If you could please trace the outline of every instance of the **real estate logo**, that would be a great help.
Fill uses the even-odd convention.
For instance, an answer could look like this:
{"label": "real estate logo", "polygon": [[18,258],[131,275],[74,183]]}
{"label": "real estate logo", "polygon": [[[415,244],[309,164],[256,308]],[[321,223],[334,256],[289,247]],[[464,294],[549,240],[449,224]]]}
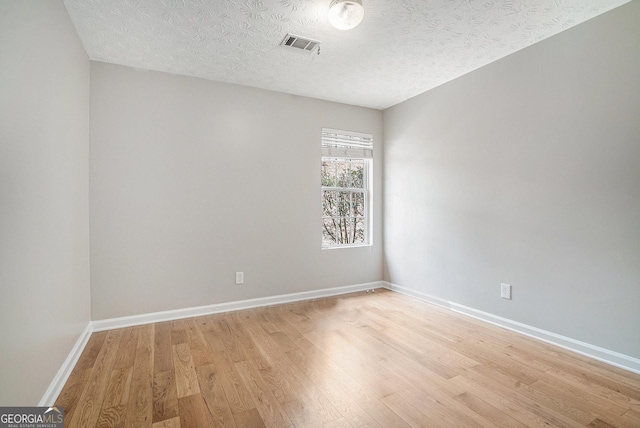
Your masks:
{"label": "real estate logo", "polygon": [[0,407],[0,428],[64,428],[64,409],[61,407]]}

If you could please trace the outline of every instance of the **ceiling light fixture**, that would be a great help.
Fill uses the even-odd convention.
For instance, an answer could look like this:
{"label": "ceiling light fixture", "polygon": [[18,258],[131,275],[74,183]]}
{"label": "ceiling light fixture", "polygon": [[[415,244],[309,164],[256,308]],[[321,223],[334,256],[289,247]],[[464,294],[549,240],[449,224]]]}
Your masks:
{"label": "ceiling light fixture", "polygon": [[364,9],[362,4],[362,0],[332,0],[329,8],[328,17],[330,23],[336,28],[342,30],[349,30],[354,28],[362,22],[364,15]]}

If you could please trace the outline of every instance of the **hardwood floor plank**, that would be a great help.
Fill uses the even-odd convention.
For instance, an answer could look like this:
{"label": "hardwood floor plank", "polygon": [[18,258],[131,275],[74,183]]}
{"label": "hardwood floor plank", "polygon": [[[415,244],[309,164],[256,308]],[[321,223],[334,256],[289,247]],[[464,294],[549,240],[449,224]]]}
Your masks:
{"label": "hardwood floor plank", "polygon": [[613,402],[620,405],[640,412],[640,400],[624,394],[616,390],[603,386],[600,384],[591,382],[587,379],[579,377],[560,369],[558,369],[554,366],[545,372],[545,379],[552,383],[561,382],[579,389],[587,390],[599,397]]}
{"label": "hardwood floor plank", "polygon": [[388,427],[392,426],[405,427],[409,426],[387,408],[378,404],[380,404],[376,397],[372,396],[367,392],[344,372],[333,365],[319,349],[313,348],[304,351],[300,349],[286,353],[289,359],[319,390],[338,411],[348,421],[355,427],[374,427],[379,426]]}
{"label": "hardwood floor plank", "polygon": [[494,346],[491,342],[487,342],[479,340],[468,339],[452,345],[460,353],[476,360],[483,365],[496,371],[515,378],[521,382],[529,385],[539,379],[539,373],[534,369],[529,367],[506,355],[504,348]]}
{"label": "hardwood floor plank", "polygon": [[592,428],[616,428],[616,425],[611,425],[599,419],[596,419],[590,423],[587,427]]}
{"label": "hardwood floor plank", "polygon": [[187,331],[188,342],[195,368],[213,363],[213,357],[204,338],[203,334],[195,318],[187,319],[188,326]]}
{"label": "hardwood floor plank", "polygon": [[152,422],[154,423],[169,419],[173,419],[179,415],[178,404],[178,398],[175,379],[175,371],[172,369],[167,371],[154,373],[153,378],[153,411]]}
{"label": "hardwood floor plank", "polygon": [[255,404],[250,394],[242,380],[234,364],[224,365],[220,375],[220,379],[222,387],[228,400],[231,411],[235,414],[244,412],[255,408]]}
{"label": "hardwood floor plank", "polygon": [[221,336],[218,332],[216,327],[217,321],[215,321],[208,324],[209,329],[202,331],[203,337],[209,348],[212,353],[213,362],[218,364],[221,362],[220,359],[224,359],[225,363],[228,361],[233,362],[229,356],[228,360],[225,355],[228,354],[224,345],[223,340]]}
{"label": "hardwood floor plank", "polygon": [[80,370],[84,369],[88,369],[92,368],[100,351],[109,332],[107,331],[102,331],[98,332],[92,333],[75,367]]}
{"label": "hardwood floor plank", "polygon": [[628,372],[621,373],[619,368],[607,365],[594,360],[589,360],[585,357],[551,345],[533,340],[529,340],[525,337],[514,337],[512,348],[525,348],[534,353],[536,359],[544,362],[557,370],[561,370],[565,373],[594,385],[598,385],[623,394],[640,402],[640,382]]}
{"label": "hardwood floor plank", "polygon": [[150,427],[153,419],[153,361],[155,328],[152,324],[140,327],[131,383],[126,415],[126,423],[127,427]]}
{"label": "hardwood floor plank", "polygon": [[297,345],[284,333],[278,330],[277,332],[269,334],[271,338],[276,344],[277,347],[283,352],[287,352],[291,350],[296,349]]}
{"label": "hardwood floor plank", "polygon": [[173,330],[177,331],[182,330],[186,331],[188,327],[188,318],[183,318],[181,319],[180,319],[169,321],[171,323],[172,329]]}
{"label": "hardwood floor plank", "polygon": [[[375,329],[365,326],[359,330],[366,331],[370,335],[380,338],[391,345],[404,352],[418,359],[422,359],[427,363],[443,367],[443,376],[449,378],[458,374],[461,369],[472,367],[480,363],[477,360],[454,350],[450,345],[446,346],[442,344],[432,340],[433,336],[427,336],[409,328],[401,327],[389,327],[381,330]],[[454,343],[460,342],[464,339],[461,338]]]}
{"label": "hardwood floor plank", "polygon": [[531,387],[541,394],[539,395],[558,397],[562,402],[575,409],[578,409],[591,415],[595,415],[600,419],[615,426],[621,425],[622,416],[629,409],[605,400],[599,399],[587,391],[558,386],[551,385],[543,381],[537,381]]}
{"label": "hardwood floor plank", "polygon": [[197,428],[212,427],[214,426],[209,419],[204,401],[202,396],[198,393],[187,396],[178,399],[180,418],[180,426],[183,428]]}
{"label": "hardwood floor plank", "polygon": [[348,421],[343,418],[341,418],[329,423],[328,423],[324,425],[324,428],[352,428],[352,426]]}
{"label": "hardwood floor plank", "polygon": [[[394,373],[394,377],[404,380],[408,380],[414,387],[418,389],[427,396],[433,396],[433,395],[453,397],[465,391],[454,383],[450,382],[445,378],[434,372],[428,367],[402,353],[391,347],[387,348],[388,355],[384,362],[388,369]],[[362,345],[364,349],[371,349],[371,347],[384,346],[385,344],[384,339],[371,336],[374,340],[370,340],[368,345]],[[416,378],[421,379],[423,382],[411,382]]]}
{"label": "hardwood floor plank", "polygon": [[621,426],[630,428],[633,427],[640,427],[640,412],[638,412],[634,410],[628,410],[622,417],[622,422]]}
{"label": "hardwood floor plank", "polygon": [[361,351],[338,332],[330,331],[332,332],[310,332],[305,335],[318,349],[331,349],[332,351],[328,356],[335,364],[340,366],[344,371],[349,373],[351,377],[365,385],[369,382],[379,382],[388,378],[392,375],[389,369],[386,365],[378,365],[379,370],[370,370],[369,367],[378,361],[374,355]]}
{"label": "hardwood floor plank", "polygon": [[188,339],[187,330],[185,329],[173,330],[172,328],[171,333],[171,344],[173,345],[184,344],[188,343]]}
{"label": "hardwood floor plank", "polygon": [[273,307],[273,309],[270,313],[270,319],[277,327],[280,333],[284,334],[293,344],[298,345],[298,341],[302,340],[306,340],[303,335],[294,327],[290,323],[285,320],[288,310],[289,304],[285,304],[277,307]]}
{"label": "hardwood floor plank", "polygon": [[420,317],[412,311],[404,311],[387,307],[381,302],[373,301],[369,300],[365,307],[367,315],[378,322],[380,326],[393,330],[397,329],[406,330],[423,337],[428,337],[434,343],[440,344],[446,348],[449,344],[461,341],[464,337],[461,333],[459,328],[447,322],[446,318],[433,314],[428,317]]}
{"label": "hardwood floor plank", "polygon": [[442,421],[435,420],[421,412],[396,394],[392,394],[385,397],[383,397],[381,401],[404,420],[408,424],[413,427],[444,426]]}
{"label": "hardwood floor plank", "polygon": [[133,367],[126,368],[112,370],[104,401],[102,407],[105,409],[122,405],[126,405],[128,401],[132,372]]}
{"label": "hardwood floor plank", "polygon": [[467,373],[451,380],[475,395],[482,397],[488,403],[502,411],[509,416],[530,427],[547,427],[551,426],[566,427],[584,427],[584,424],[574,420],[578,415],[566,416],[546,407],[522,394],[523,391],[515,387],[510,387],[496,381],[494,375],[488,377],[477,373],[477,368],[473,368]]}
{"label": "hardwood floor plank", "polygon": [[70,428],[79,427],[95,426],[98,420],[106,392],[105,386],[109,383],[111,371],[122,334],[121,329],[108,332],[93,365],[91,375],[83,392],[78,402],[78,406],[73,416],[68,423]]}
{"label": "hardwood floor plank", "polygon": [[200,387],[202,397],[215,426],[222,427],[236,427],[232,412],[228,403],[219,378],[216,367],[212,364],[196,367],[196,372]]}
{"label": "hardwood floor plank", "polygon": [[104,406],[101,411],[97,422],[96,427],[103,428],[122,428],[126,426],[125,422],[126,416],[126,405],[118,405],[118,406],[106,408]]}
{"label": "hardwood floor plank", "polygon": [[278,327],[272,322],[268,316],[268,311],[262,311],[260,314],[260,323],[267,333],[271,334],[278,333],[279,331]]}
{"label": "hardwood floor plank", "polygon": [[229,327],[235,343],[237,343],[245,357],[245,359],[250,359],[259,370],[268,369],[273,365],[273,361],[270,361],[265,353],[261,348],[256,346],[253,340],[250,336],[247,330],[257,325],[257,321],[254,312],[247,312],[243,319],[240,319],[236,313],[230,314],[229,321]]}
{"label": "hardwood floor plank", "polygon": [[446,394],[429,390],[430,394],[420,394],[420,389],[414,386],[404,382],[404,386],[397,389],[396,395],[425,415],[431,419],[437,421],[436,426],[448,426],[446,425],[474,428],[495,428],[494,424]]}
{"label": "hardwood floor plank", "polygon": [[527,428],[526,425],[514,419],[508,415],[484,401],[480,398],[469,392],[466,392],[455,397],[454,398],[476,413],[482,416],[489,421],[493,422],[495,426],[502,427],[523,428]]}
{"label": "hardwood floor plank", "polygon": [[77,407],[77,405],[91,375],[93,369],[82,369],[76,366],[69,377],[55,403],[55,406],[63,407],[65,411],[65,420],[69,421],[73,418],[73,414]]}
{"label": "hardwood floor plank", "polygon": [[[247,330],[259,348],[262,349],[273,366],[259,371],[263,379],[294,424],[298,426],[316,425],[320,426],[341,418],[340,414],[324,395],[308,381],[289,359],[285,350],[280,348],[273,339],[272,335],[262,328],[261,324],[252,323],[247,326]],[[291,405],[286,404],[296,402]]]}
{"label": "hardwood floor plank", "polygon": [[217,317],[218,318],[225,315],[223,314],[209,314],[211,315],[206,315],[194,318],[194,319],[198,325],[199,330],[204,333],[204,332],[213,330],[217,321]]}
{"label": "hardwood floor plank", "polygon": [[136,327],[123,329],[122,336],[113,367],[115,369],[123,369],[133,367],[136,353],[139,333],[140,329]]}
{"label": "hardwood floor plank", "polygon": [[249,410],[235,414],[234,417],[237,427],[258,428],[267,428],[263,421],[257,409],[254,408]]}
{"label": "hardwood floor plank", "polygon": [[282,370],[276,367],[278,359],[283,356],[278,354],[275,348],[275,343],[270,340],[268,333],[256,325],[249,327],[258,349],[264,350],[259,354],[267,356],[257,359],[251,358],[249,361],[259,370],[262,378],[264,380],[273,396],[277,399],[280,404],[297,399],[296,391],[292,385],[289,374]]}
{"label": "hardwood floor plank", "polygon": [[[553,382],[553,377],[548,378],[541,374],[541,379],[529,386],[520,385],[519,390],[522,394],[543,405],[575,420],[586,424],[595,417],[617,426],[622,424],[622,415],[630,409],[630,401],[618,403],[592,393],[591,388],[581,388],[569,383],[559,383]],[[513,384],[500,375],[491,374],[496,379],[509,387]],[[485,370],[488,376],[490,374]]]}
{"label": "hardwood floor plank", "polygon": [[175,372],[175,380],[178,398],[182,398],[191,395],[196,394],[200,392],[199,386],[192,358],[189,346],[185,343],[181,343],[173,346],[173,357]]}
{"label": "hardwood floor plank", "polygon": [[216,366],[221,368],[218,373],[221,384],[226,396],[231,410],[233,414],[242,413],[255,408],[253,401],[245,386],[242,382],[234,364],[231,358],[226,354],[226,350],[219,339],[215,331],[206,331],[204,334],[205,339],[210,346]]}
{"label": "hardwood floor plank", "polygon": [[164,322],[155,324],[154,345],[154,364],[153,369],[155,373],[173,370],[173,360],[172,333],[171,322]]}
{"label": "hardwood floor plank", "polygon": [[255,404],[258,411],[267,426],[282,427],[288,427],[292,426],[291,422],[288,417],[284,412],[276,399],[271,393],[261,377],[259,372],[249,361],[242,361],[235,364],[239,374]]}
{"label": "hardwood floor plank", "polygon": [[221,341],[224,346],[226,353],[234,363],[246,360],[246,356],[243,351],[239,342],[234,339],[234,334],[230,322],[231,313],[228,317],[218,319],[215,328],[217,339]]}
{"label": "hardwood floor plank", "polygon": [[294,399],[281,404],[284,411],[291,421],[293,426],[296,427],[323,428],[325,424],[322,421],[318,414],[305,405],[302,401]]}
{"label": "hardwood floor plank", "polygon": [[181,428],[180,422],[180,418],[179,417],[175,417],[175,418],[168,419],[158,422],[156,422],[152,424],[152,428]]}

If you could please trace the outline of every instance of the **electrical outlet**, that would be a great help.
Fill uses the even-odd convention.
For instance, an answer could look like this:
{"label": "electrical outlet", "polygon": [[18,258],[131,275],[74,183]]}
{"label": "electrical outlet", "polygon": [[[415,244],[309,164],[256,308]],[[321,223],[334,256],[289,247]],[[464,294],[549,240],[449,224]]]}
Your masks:
{"label": "electrical outlet", "polygon": [[244,273],[242,272],[236,272],[236,276],[235,283],[238,284],[243,284],[244,280]]}
{"label": "electrical outlet", "polygon": [[509,284],[501,283],[501,298],[507,299],[511,300],[512,290],[512,286]]}

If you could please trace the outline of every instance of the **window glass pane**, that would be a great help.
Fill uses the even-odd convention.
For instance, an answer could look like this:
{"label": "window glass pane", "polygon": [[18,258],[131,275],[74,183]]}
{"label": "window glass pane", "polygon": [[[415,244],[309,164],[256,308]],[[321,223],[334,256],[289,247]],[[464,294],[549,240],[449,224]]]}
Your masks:
{"label": "window glass pane", "polygon": [[350,161],[337,160],[337,185],[335,186],[342,187],[350,187]]}
{"label": "window glass pane", "polygon": [[344,220],[346,234],[345,239],[345,244],[349,244],[353,243],[353,239],[354,227],[353,219],[354,218],[350,217]]}
{"label": "window glass pane", "polygon": [[353,243],[365,243],[365,223],[364,219],[360,218],[358,219],[354,219],[354,228],[355,226],[354,233],[354,239]]}
{"label": "window glass pane", "polygon": [[336,186],[336,160],[322,160],[321,172],[322,178],[322,186],[332,187]]}
{"label": "window glass pane", "polygon": [[349,236],[349,219],[345,217],[340,217],[337,221],[337,238],[338,244],[346,244],[350,243]]}
{"label": "window glass pane", "polygon": [[351,192],[339,191],[337,197],[338,197],[337,206],[337,215],[341,217],[346,217],[351,216]]}
{"label": "window glass pane", "polygon": [[364,160],[353,160],[351,163],[351,169],[350,173],[351,179],[351,187],[356,188],[364,188]]}
{"label": "window glass pane", "polygon": [[328,190],[323,190],[322,195],[322,200],[323,216],[329,217],[337,215],[337,209],[338,201],[337,199],[338,191]]}
{"label": "window glass pane", "polygon": [[328,246],[335,245],[338,243],[336,239],[336,227],[335,220],[331,218],[323,218],[323,246]]}
{"label": "window glass pane", "polygon": [[352,197],[352,208],[353,210],[352,215],[356,217],[365,217],[365,196],[363,192],[353,192]]}

